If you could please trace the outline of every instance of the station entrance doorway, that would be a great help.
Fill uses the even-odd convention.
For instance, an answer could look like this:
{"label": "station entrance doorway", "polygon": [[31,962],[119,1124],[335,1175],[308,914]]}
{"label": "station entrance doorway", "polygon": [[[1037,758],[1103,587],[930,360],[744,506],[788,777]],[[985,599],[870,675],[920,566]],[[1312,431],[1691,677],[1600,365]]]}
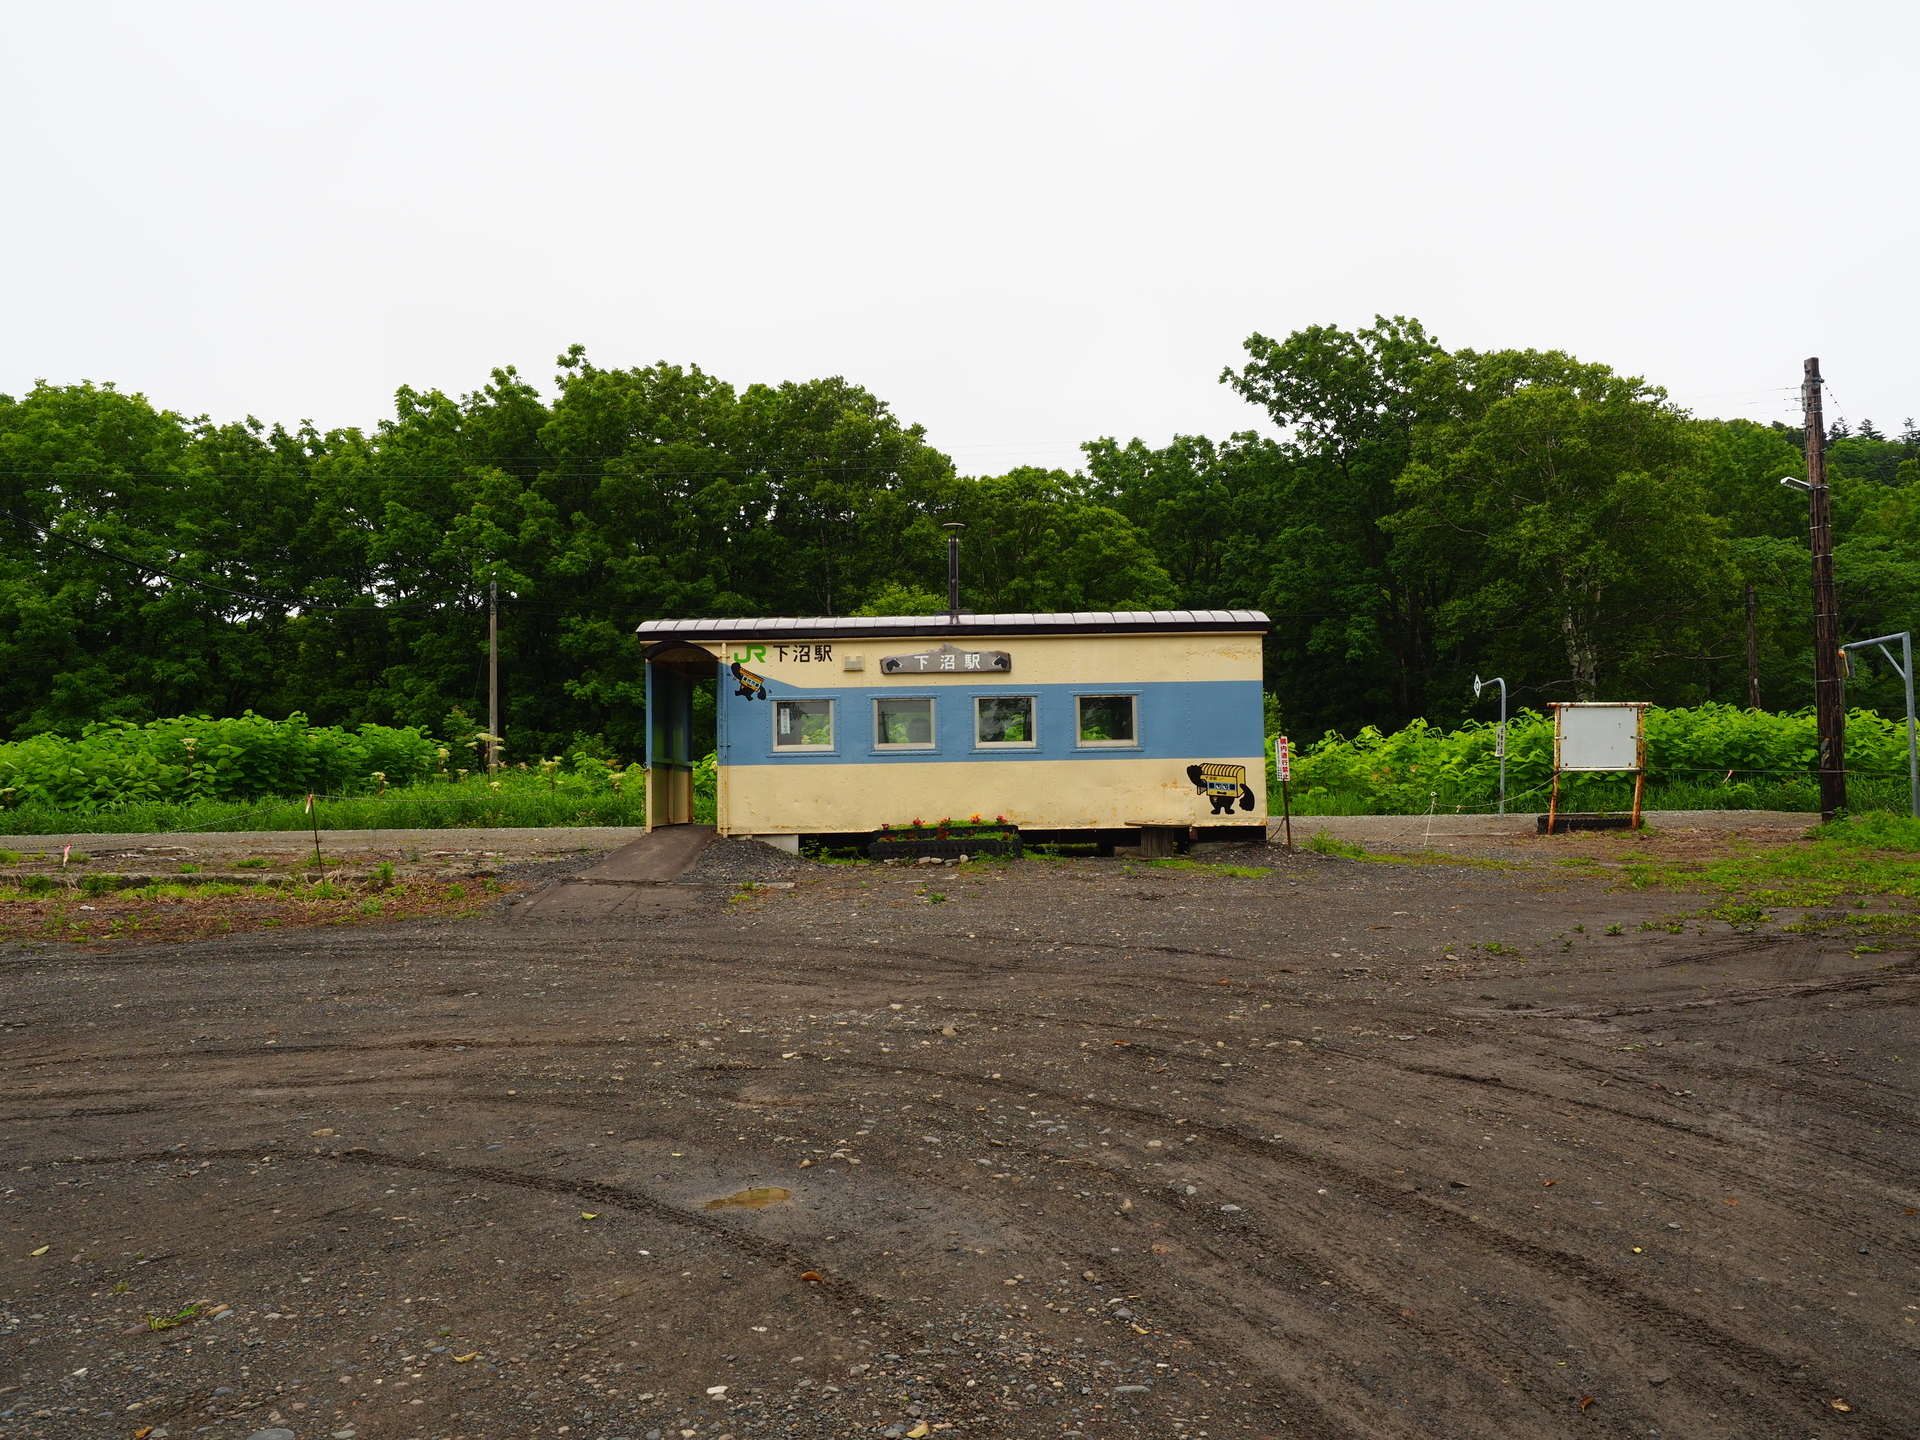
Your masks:
{"label": "station entrance doorway", "polygon": [[694,644],[670,640],[647,647],[643,652],[646,668],[647,795],[646,829],[695,822],[693,778],[694,765],[711,741],[713,702],[719,663],[711,652]]}

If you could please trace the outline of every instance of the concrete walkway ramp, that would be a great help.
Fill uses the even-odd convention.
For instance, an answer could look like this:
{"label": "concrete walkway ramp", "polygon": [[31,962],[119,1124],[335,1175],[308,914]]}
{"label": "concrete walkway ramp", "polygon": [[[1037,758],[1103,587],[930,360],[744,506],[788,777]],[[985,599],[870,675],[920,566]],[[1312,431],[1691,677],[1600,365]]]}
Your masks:
{"label": "concrete walkway ramp", "polygon": [[515,909],[515,922],[559,920],[636,920],[663,913],[691,908],[701,896],[701,888],[676,884],[715,837],[714,826],[680,825],[660,828],[621,847],[599,863],[540,892]]}

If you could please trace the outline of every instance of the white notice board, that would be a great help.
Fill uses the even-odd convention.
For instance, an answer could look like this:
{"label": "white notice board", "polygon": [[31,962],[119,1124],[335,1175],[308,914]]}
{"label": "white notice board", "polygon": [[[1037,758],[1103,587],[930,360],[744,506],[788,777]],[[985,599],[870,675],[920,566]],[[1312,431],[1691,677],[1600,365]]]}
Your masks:
{"label": "white notice board", "polygon": [[1557,704],[1555,741],[1557,769],[1564,771],[1640,771],[1644,703],[1592,703]]}

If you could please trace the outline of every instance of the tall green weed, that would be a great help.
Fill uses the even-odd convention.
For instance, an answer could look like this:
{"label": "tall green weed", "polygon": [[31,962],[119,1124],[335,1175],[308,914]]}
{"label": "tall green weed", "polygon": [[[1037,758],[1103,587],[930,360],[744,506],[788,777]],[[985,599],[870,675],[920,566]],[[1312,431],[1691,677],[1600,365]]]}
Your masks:
{"label": "tall green weed", "polygon": [[51,733],[0,745],[0,804],[79,811],[141,803],[229,802],[295,794],[364,792],[421,781],[433,774],[444,756],[436,741],[419,728],[364,725],[355,730],[313,726],[299,713],[278,722],[249,712],[238,718],[181,717],[138,725],[126,721],[89,724],[78,739]]}
{"label": "tall green weed", "polygon": [[[1775,715],[1712,702],[1691,708],[1649,707],[1646,715],[1648,808],[1818,808],[1810,772],[1816,753],[1815,720],[1810,712]],[[1495,722],[1473,722],[1450,733],[1418,720],[1390,735],[1370,726],[1349,739],[1333,732],[1302,748],[1294,761],[1292,790],[1298,814],[1402,814],[1494,807],[1499,774]],[[1846,736],[1848,767],[1876,803],[1905,804],[1906,725],[1866,710],[1850,711]],[[1551,716],[1523,709],[1508,719],[1507,765],[1509,805],[1543,807],[1552,771],[1553,725]],[[1561,806],[1571,809],[1621,809],[1631,802],[1632,777],[1566,774],[1561,781]],[[1269,742],[1269,786],[1276,789]]]}
{"label": "tall green weed", "polygon": [[[303,795],[258,798],[242,802],[214,800],[148,801],[70,809],[35,803],[0,811],[0,831],[20,836],[92,833],[158,834],[179,832],[304,831],[317,825],[321,830],[368,830],[639,825],[644,822],[644,789],[639,768],[615,773],[602,766],[590,766],[570,775],[506,769],[493,781],[482,775],[428,781],[386,790],[383,796],[320,794],[315,817],[306,812]],[[711,822],[712,802],[695,788],[695,818]]]}
{"label": "tall green weed", "polygon": [[[364,726],[353,732],[310,725],[298,714],[280,722],[250,714],[228,722],[191,717],[145,725],[93,725],[76,740],[49,734],[0,747],[0,832],[23,835],[308,829],[316,823],[303,807],[306,794],[316,793],[320,829],[420,829],[515,826],[631,826],[645,822],[644,770],[587,754],[503,769],[494,775],[447,767],[453,757],[473,763],[458,742],[444,747],[421,729]],[[711,822],[715,814],[716,762],[710,754],[694,767],[695,819]]]}

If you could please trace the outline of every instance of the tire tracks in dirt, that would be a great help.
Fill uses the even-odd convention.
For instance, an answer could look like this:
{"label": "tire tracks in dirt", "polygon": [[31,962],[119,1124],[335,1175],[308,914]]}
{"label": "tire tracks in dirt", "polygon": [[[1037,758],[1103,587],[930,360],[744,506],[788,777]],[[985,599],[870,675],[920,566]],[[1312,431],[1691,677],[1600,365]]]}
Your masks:
{"label": "tire tracks in dirt", "polygon": [[[1791,1363],[1786,1356],[1636,1288],[1594,1260],[1565,1251],[1550,1248],[1481,1220],[1459,1207],[1416,1191],[1409,1195],[1370,1174],[1280,1140],[1263,1140],[1231,1127],[1189,1118],[1181,1124],[1247,1157],[1270,1162],[1276,1153],[1302,1172],[1348,1188],[1380,1207],[1417,1202],[1423,1214],[1450,1235],[1559,1282],[1576,1285],[1628,1318],[1671,1341],[1678,1341],[1699,1350],[1702,1363],[1720,1362],[1740,1370],[1749,1382],[1769,1379]],[[1168,1127],[1171,1118],[1138,1106],[1052,1089],[1039,1080],[997,1082],[972,1075],[910,1066],[872,1066],[850,1059],[838,1063],[873,1072],[904,1070],[953,1085],[967,1084],[1024,1099],[1037,1093],[1056,1102],[1088,1105],[1108,1113]],[[1865,1433],[1899,1440],[1899,1432],[1870,1417]]]}
{"label": "tire tracks in dirt", "polygon": [[[111,1167],[157,1164],[172,1166],[204,1160],[270,1161],[275,1164],[320,1163],[403,1171],[476,1184],[502,1185],[534,1193],[568,1197],[609,1209],[618,1209],[698,1233],[793,1275],[816,1274],[818,1281],[795,1280],[822,1295],[847,1317],[862,1313],[883,1315],[905,1349],[925,1330],[899,1318],[893,1298],[840,1277],[825,1261],[811,1265],[793,1245],[704,1217],[625,1186],[581,1178],[466,1165],[358,1146],[318,1155],[266,1146],[252,1148],[190,1148],[60,1160],[58,1164]],[[1262,1381],[1279,1392],[1266,1402],[1286,1415],[1287,1423],[1315,1427],[1308,1432],[1332,1440],[1365,1440],[1364,1433],[1354,1431],[1305,1392],[1281,1385],[1268,1375]],[[958,1379],[940,1375],[921,1382],[943,1393],[948,1409],[957,1414],[977,1403]],[[1111,1269],[1112,1257],[1086,1253],[1082,1260]],[[342,1205],[310,1219],[337,1218],[351,1209]],[[940,1179],[930,1173],[915,1178],[908,1167],[895,1167],[905,1178]]]}

